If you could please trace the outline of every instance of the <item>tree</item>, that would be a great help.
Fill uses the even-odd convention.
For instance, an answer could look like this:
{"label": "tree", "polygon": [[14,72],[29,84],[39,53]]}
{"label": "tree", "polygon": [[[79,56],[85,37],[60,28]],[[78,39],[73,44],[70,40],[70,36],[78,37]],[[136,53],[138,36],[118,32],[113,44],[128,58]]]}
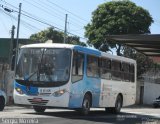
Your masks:
{"label": "tree", "polygon": [[[42,43],[47,41],[48,40],[52,40],[52,42],[57,43],[63,43],[64,41],[64,33],[60,31],[54,30],[53,28],[49,28],[47,29],[42,31],[35,34],[32,34],[30,37],[30,39],[34,41],[38,41]],[[71,44],[79,45],[84,46],[85,46],[87,45],[83,42],[81,42],[79,37],[75,36],[67,36],[67,40],[66,43]]]}
{"label": "tree", "polygon": [[98,6],[98,8],[92,13],[92,17],[91,21],[85,28],[86,30],[85,35],[88,39],[87,43],[90,45],[93,45],[94,47],[103,51],[107,51],[111,49],[109,48],[117,48],[117,55],[121,55],[120,51],[122,46],[121,44],[118,44],[112,41],[107,41],[106,36],[106,35],[110,35],[115,34],[113,35],[128,34],[139,34],[150,33],[150,31],[149,27],[153,21],[153,20],[148,11],[142,8],[143,7],[136,6],[136,4],[132,2],[127,0],[122,0],[124,1],[115,1],[107,2]]}

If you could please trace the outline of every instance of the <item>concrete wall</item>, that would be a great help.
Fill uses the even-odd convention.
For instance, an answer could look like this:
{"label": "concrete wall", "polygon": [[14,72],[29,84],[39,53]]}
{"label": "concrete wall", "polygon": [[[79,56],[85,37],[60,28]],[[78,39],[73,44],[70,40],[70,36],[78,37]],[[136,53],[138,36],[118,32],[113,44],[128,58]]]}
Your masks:
{"label": "concrete wall", "polygon": [[14,83],[13,85],[14,79],[14,74],[15,76],[14,71],[7,70],[5,73],[4,77],[5,83],[5,87],[7,98],[7,102],[8,104],[12,104],[13,102],[13,91]]}
{"label": "concrete wall", "polygon": [[144,96],[143,103],[146,104],[152,104],[153,100],[155,100],[159,95],[160,97],[160,84],[147,82],[144,82]]}

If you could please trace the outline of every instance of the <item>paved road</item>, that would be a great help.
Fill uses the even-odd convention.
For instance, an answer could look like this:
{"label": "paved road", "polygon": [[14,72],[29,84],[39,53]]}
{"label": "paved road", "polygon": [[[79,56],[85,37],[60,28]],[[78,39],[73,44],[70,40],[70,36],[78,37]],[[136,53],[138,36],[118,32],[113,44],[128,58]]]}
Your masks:
{"label": "paved road", "polygon": [[160,109],[154,109],[150,107],[138,107],[124,108],[121,113],[117,115],[106,113],[105,113],[103,109],[92,109],[92,110],[89,116],[83,116],[81,115],[77,112],[71,110],[55,109],[47,109],[45,113],[38,114],[34,112],[31,108],[27,108],[14,106],[12,107],[6,107],[4,111],[2,112],[0,112],[0,124],[48,124],[104,124],[102,123],[107,124],[160,124]]}

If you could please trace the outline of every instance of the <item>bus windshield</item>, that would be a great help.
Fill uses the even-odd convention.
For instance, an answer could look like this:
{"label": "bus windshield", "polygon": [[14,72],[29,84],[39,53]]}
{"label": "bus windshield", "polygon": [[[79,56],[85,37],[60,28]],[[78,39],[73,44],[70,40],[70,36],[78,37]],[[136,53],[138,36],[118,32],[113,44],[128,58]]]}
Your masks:
{"label": "bus windshield", "polygon": [[67,82],[69,79],[70,70],[71,54],[71,50],[67,49],[57,48],[22,48],[20,52],[19,58],[17,63],[16,74],[16,80],[25,81],[27,82],[25,83],[32,82],[41,82],[41,84],[44,83],[50,83]]}

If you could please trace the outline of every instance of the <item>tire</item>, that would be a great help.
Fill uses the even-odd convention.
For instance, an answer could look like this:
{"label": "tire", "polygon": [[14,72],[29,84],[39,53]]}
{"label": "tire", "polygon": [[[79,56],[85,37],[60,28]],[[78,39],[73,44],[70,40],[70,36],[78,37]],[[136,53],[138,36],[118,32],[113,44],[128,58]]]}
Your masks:
{"label": "tire", "polygon": [[120,109],[121,111],[123,101],[121,96],[119,95],[118,95],[115,103],[115,107],[113,109],[113,113],[116,114],[120,113]]}
{"label": "tire", "polygon": [[5,101],[3,97],[0,97],[0,111],[3,111],[5,106]]}
{"label": "tire", "polygon": [[158,105],[154,104],[153,106],[154,108],[158,108]]}
{"label": "tire", "polygon": [[33,106],[34,111],[38,113],[43,113],[46,109],[46,107],[44,106]]}
{"label": "tire", "polygon": [[86,94],[84,97],[82,105],[81,112],[83,115],[88,115],[90,111],[91,103],[91,99],[90,95]]}

